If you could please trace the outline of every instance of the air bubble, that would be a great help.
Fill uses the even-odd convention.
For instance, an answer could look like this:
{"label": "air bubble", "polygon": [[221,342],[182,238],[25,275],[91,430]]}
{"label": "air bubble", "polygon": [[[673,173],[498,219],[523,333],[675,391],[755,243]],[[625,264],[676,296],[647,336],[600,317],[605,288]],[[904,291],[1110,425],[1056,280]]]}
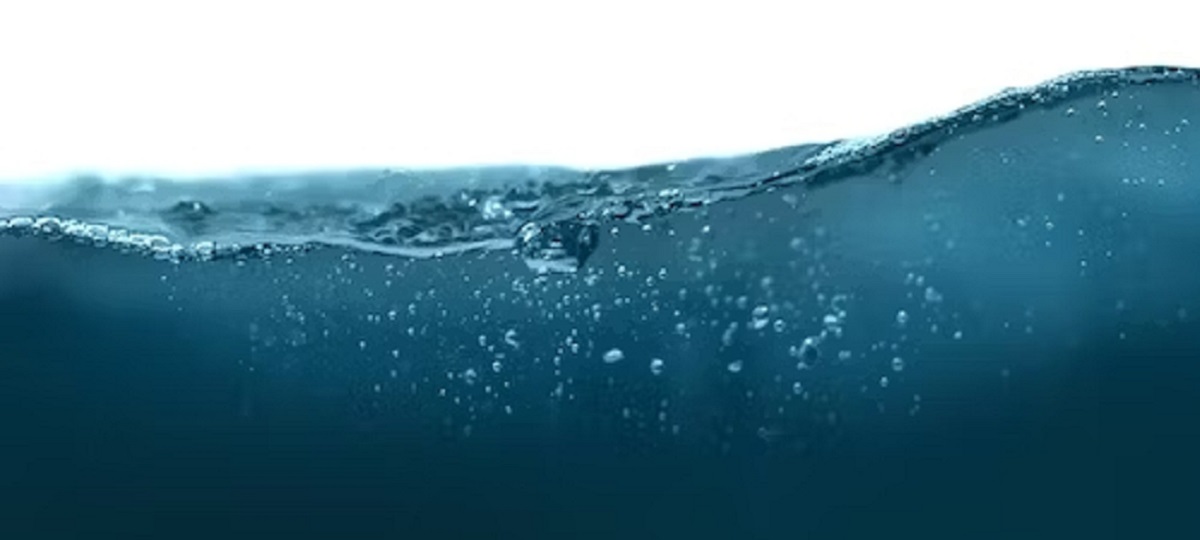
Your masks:
{"label": "air bubble", "polygon": [[769,310],[768,306],[764,305],[759,305],[753,309],[751,323],[752,328],[756,330],[761,330],[767,326],[770,322],[768,318]]}
{"label": "air bubble", "polygon": [[505,343],[514,349],[520,349],[520,343],[516,339],[517,333],[514,329],[510,329],[505,332],[504,337]]}
{"label": "air bubble", "polygon": [[817,344],[817,340],[813,337],[806,337],[799,350],[799,358],[806,364],[811,365],[816,363],[820,356],[820,351]]}

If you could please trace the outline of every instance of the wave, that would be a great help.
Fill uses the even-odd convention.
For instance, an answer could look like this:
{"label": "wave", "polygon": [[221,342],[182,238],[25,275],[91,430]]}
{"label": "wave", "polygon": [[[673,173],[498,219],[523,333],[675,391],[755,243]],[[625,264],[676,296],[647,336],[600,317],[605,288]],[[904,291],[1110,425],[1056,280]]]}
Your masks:
{"label": "wave", "polygon": [[554,167],[519,166],[430,170],[354,171],[237,178],[231,181],[183,182],[160,178],[76,178],[59,184],[0,186],[0,235],[65,239],[178,261],[257,256],[326,246],[425,259],[476,250],[512,250],[537,272],[577,271],[599,244],[601,223],[617,220],[637,222],[677,212],[703,208],[727,200],[791,186],[816,187],[837,180],[884,170],[896,173],[948,141],[978,130],[1017,119],[1031,111],[1062,107],[1074,101],[1134,86],[1190,86],[1200,89],[1200,69],[1148,66],[1072,73],[1031,87],[1013,88],[945,115],[871,138],[799,145],[731,158],[704,158],[615,170],[585,171]]}

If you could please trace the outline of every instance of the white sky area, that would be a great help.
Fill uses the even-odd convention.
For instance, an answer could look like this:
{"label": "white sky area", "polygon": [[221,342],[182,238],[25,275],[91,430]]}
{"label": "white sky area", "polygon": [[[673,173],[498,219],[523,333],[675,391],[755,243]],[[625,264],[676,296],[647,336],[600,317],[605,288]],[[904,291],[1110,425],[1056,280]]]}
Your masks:
{"label": "white sky area", "polygon": [[184,178],[282,170],[515,163],[615,166],[754,151],[792,144],[878,134],[958,108],[1010,86],[1024,86],[1079,69],[1151,64],[1200,65],[1200,34],[1194,30],[1198,10],[1181,1],[1094,2],[1041,0],[951,1],[582,0],[263,1],[7,0],[0,2],[0,180],[25,180],[88,172],[110,175],[161,174]]}

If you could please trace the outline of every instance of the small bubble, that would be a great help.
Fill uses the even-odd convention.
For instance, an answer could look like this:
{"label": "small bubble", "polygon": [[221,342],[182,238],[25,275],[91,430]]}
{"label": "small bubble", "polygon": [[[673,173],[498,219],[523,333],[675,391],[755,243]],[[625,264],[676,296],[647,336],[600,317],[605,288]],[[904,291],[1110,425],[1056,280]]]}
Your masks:
{"label": "small bubble", "polygon": [[803,362],[809,365],[813,364],[820,358],[820,352],[817,344],[817,340],[813,337],[806,337],[799,350],[799,356]]}
{"label": "small bubble", "polygon": [[617,348],[613,348],[603,354],[603,361],[610,364],[618,362],[624,359],[624,352]]}
{"label": "small bubble", "polygon": [[664,369],[665,365],[664,360],[657,358],[653,358],[650,363],[650,370],[652,374],[656,376],[661,375]]}
{"label": "small bubble", "polygon": [[727,369],[730,373],[740,373],[743,368],[743,362],[739,359],[728,364]]}
{"label": "small bubble", "polygon": [[904,360],[900,357],[894,357],[891,362],[891,366],[892,370],[896,372],[900,372],[904,370],[905,364]]}
{"label": "small bubble", "polygon": [[498,373],[500,373],[503,367],[502,363],[499,361],[494,361],[492,364],[492,368],[493,372]]}
{"label": "small bubble", "polygon": [[803,386],[801,382],[798,381],[793,383],[792,388],[793,394],[797,395],[801,395],[804,390]]}
{"label": "small bubble", "polygon": [[882,376],[879,381],[879,386],[882,388],[887,388],[889,385],[889,380],[887,376]]}
{"label": "small bubble", "polygon": [[510,329],[505,332],[504,337],[505,343],[514,349],[520,349],[520,343],[516,339],[517,333],[514,329]]}
{"label": "small bubble", "polygon": [[722,342],[723,346],[728,347],[733,345],[734,339],[734,335],[736,331],[737,327],[736,323],[731,323],[722,334]]}
{"label": "small bubble", "polygon": [[902,327],[906,326],[909,320],[909,314],[904,310],[899,310],[896,315],[896,322],[898,326]]}

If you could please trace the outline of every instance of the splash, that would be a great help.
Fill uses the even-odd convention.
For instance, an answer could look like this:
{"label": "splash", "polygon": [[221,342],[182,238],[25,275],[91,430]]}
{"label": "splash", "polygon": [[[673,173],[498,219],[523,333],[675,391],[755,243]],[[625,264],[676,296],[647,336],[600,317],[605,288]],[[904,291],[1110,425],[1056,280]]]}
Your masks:
{"label": "splash", "polygon": [[1006,90],[990,98],[939,117],[873,138],[801,145],[732,158],[700,159],[619,170],[584,171],[561,168],[524,166],[416,171],[357,171],[186,183],[158,178],[79,178],[49,186],[6,186],[0,189],[0,234],[65,239],[178,261],[251,256],[328,246],[407,257],[428,258],[480,250],[511,250],[537,272],[572,272],[581,268],[600,240],[599,225],[614,221],[639,222],[788,186],[815,187],[852,176],[898,170],[964,134],[1015,119],[1031,111],[1062,106],[1067,102],[1131,86],[1178,85],[1200,86],[1200,71],[1173,67],[1140,67],[1074,73],[1031,87]]}

